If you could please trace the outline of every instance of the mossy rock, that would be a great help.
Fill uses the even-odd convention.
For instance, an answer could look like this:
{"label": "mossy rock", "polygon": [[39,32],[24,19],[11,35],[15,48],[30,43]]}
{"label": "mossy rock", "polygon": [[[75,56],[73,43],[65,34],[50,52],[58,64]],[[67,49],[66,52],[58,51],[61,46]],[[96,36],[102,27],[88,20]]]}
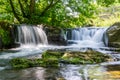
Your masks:
{"label": "mossy rock", "polygon": [[77,64],[88,64],[99,63],[107,61],[109,61],[109,60],[111,57],[109,55],[105,54],[95,51],[91,50],[87,50],[86,52],[72,51],[63,51],[65,52],[57,51],[49,50],[47,51],[42,54],[42,58],[48,60],[52,58],[58,60],[56,61],[64,63]]}
{"label": "mossy rock", "polygon": [[11,66],[15,69],[20,69],[32,67],[40,67],[38,66],[45,67],[58,67],[58,63],[59,63],[57,58],[52,57],[50,58],[38,59],[34,59],[20,58],[15,58],[10,61]]}
{"label": "mossy rock", "polygon": [[119,48],[120,46],[120,34],[119,36],[120,32],[120,22],[117,22],[115,23],[111,26],[108,28],[106,32],[108,37],[108,43],[110,44],[107,44],[111,47],[115,47]]}
{"label": "mossy rock", "polygon": [[31,61],[25,58],[15,58],[10,61],[12,67],[17,69],[26,68],[30,67]]}
{"label": "mossy rock", "polygon": [[42,54],[42,58],[46,58],[53,57],[59,58],[65,53],[58,51],[48,50]]}
{"label": "mossy rock", "polygon": [[107,54],[102,54],[102,53],[95,51],[89,50],[85,52],[76,52],[78,51],[71,52],[67,52],[62,56],[62,60],[69,63],[76,64],[81,63],[79,64],[83,64],[90,63],[88,64],[95,63],[99,63],[104,62],[109,60],[110,56],[106,55]]}
{"label": "mossy rock", "polygon": [[66,51],[68,52],[64,51],[65,52],[61,51],[57,51],[49,50],[47,51],[46,51],[42,54],[42,58],[40,59],[35,58],[35,59],[19,58],[15,58],[10,61],[10,62],[13,67],[14,68],[18,69],[32,67],[40,66],[45,67],[59,67],[59,63],[62,62],[60,63],[75,64],[88,64],[99,63],[107,61],[112,58],[108,55],[104,54],[103,54],[99,52],[91,50],[89,50],[85,52],[71,51]]}
{"label": "mossy rock", "polygon": [[59,63],[57,58],[49,58],[47,59],[43,59],[43,64],[40,66],[47,67],[58,67],[58,65]]}

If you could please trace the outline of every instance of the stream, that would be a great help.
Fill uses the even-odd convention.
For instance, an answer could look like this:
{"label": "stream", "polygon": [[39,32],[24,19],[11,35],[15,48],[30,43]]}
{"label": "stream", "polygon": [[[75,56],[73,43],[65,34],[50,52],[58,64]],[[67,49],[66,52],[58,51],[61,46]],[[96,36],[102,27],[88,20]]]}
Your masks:
{"label": "stream", "polygon": [[79,51],[83,51],[87,49],[91,49],[88,47],[89,48],[70,46],[51,46],[53,45],[46,46],[40,45],[36,47],[34,46],[26,45],[28,46],[24,46],[17,48],[15,48],[7,50],[0,52],[0,80],[65,80],[63,79],[68,80],[120,80],[120,54],[114,51],[114,48],[110,48],[112,49],[106,47],[102,48],[95,48],[92,50],[97,50],[105,53],[106,55],[107,53],[110,54],[114,59],[114,61],[106,62],[98,64],[91,64],[93,65],[88,64],[84,65],[80,64],[76,65],[70,64],[64,64],[60,63],[59,66],[59,68],[55,68],[51,67],[47,68],[41,67],[35,67],[23,69],[18,70],[12,69],[9,63],[9,60],[16,57],[41,57],[41,53],[49,49],[50,50],[62,49],[66,50]]}
{"label": "stream", "polygon": [[[79,28],[69,29],[63,34],[65,39],[66,40],[68,45],[66,46],[62,46],[48,45],[47,37],[43,30],[40,28],[32,26],[22,25],[17,27],[16,35],[16,39],[15,41],[16,43],[20,43],[20,47],[6,50],[0,52],[0,80],[120,80],[120,53],[115,51],[118,49],[116,48],[110,48],[106,45],[108,45],[108,40],[106,34],[105,35],[106,28]],[[13,58],[20,57],[37,58],[35,57],[41,58],[42,51],[43,52],[47,50],[57,50],[57,49],[61,50],[72,51],[80,51],[93,50],[101,52],[104,54],[106,54],[110,55],[113,59],[112,61],[100,63],[101,64],[80,64],[76,65],[70,64],[66,64],[60,63],[58,68],[50,67],[46,68],[42,67],[33,67],[24,69],[16,70],[11,68],[9,61],[10,60]],[[43,45],[38,45],[41,44]]]}

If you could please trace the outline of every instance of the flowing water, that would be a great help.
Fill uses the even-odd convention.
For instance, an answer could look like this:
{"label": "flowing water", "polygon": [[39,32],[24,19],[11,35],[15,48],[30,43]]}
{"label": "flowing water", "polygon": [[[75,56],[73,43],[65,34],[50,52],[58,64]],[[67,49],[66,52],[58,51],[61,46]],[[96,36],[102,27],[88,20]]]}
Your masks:
{"label": "flowing water", "polygon": [[103,47],[107,46],[108,43],[106,42],[108,42],[107,39],[105,32],[107,28],[94,28],[88,27],[90,28],[77,28],[68,30],[66,36],[67,34],[67,39],[68,43],[73,43],[71,44],[76,46],[83,47],[93,47],[91,48],[96,47],[94,48],[99,47]]}
{"label": "flowing water", "polygon": [[[111,48],[107,47],[107,42],[108,42],[106,34],[105,35],[106,28],[82,28],[68,29],[64,35],[66,40],[68,44],[67,46],[58,46],[48,45],[47,38],[47,37],[41,27],[29,26],[23,25],[19,27],[17,27],[17,29],[18,33],[14,33],[16,34],[16,41],[18,44],[19,42],[21,46],[17,48],[13,48],[8,50],[2,51],[0,53],[0,80],[60,80],[64,78],[66,80],[120,80],[120,54],[116,52],[115,51],[116,48]],[[9,62],[10,59],[17,57],[37,57],[41,58],[41,53],[49,49],[55,50],[56,49],[78,51],[84,51],[90,49],[96,50],[101,52],[105,54],[109,54],[116,60],[112,62],[106,62],[99,64],[95,64],[91,65],[87,64],[88,65],[82,65],[62,64],[61,63],[59,68],[52,68],[35,67],[24,69],[18,70],[14,70],[10,67]]]}
{"label": "flowing water", "polygon": [[17,27],[18,32],[16,36],[17,36],[16,41],[17,42],[24,45],[29,44],[27,45],[32,44],[48,44],[47,37],[45,33],[39,25],[39,27],[35,26],[32,26],[22,25]]}

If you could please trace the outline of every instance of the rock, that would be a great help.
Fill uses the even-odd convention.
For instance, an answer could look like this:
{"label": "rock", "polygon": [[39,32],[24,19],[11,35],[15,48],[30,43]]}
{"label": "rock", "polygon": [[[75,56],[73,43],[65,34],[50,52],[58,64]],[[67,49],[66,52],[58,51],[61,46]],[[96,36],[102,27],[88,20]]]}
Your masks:
{"label": "rock", "polygon": [[108,37],[108,46],[113,47],[120,47],[120,22],[117,22],[115,23],[111,26],[108,28],[106,32]]}
{"label": "rock", "polygon": [[62,28],[50,27],[46,27],[45,30],[47,35],[48,41],[49,44],[56,45],[66,45],[66,42],[64,38],[64,33]]}
{"label": "rock", "polygon": [[76,51],[66,52],[65,53],[62,57],[62,60],[68,63],[75,64],[88,64],[99,63],[107,61],[109,61],[110,57],[111,56],[106,55],[96,51],[90,50],[85,51],[87,52],[80,52]]}
{"label": "rock", "polygon": [[0,36],[0,49],[2,49],[2,38]]}
{"label": "rock", "polygon": [[59,67],[59,63],[76,64],[90,64],[99,63],[107,61],[110,61],[108,60],[112,58],[109,56],[110,55],[100,53],[100,52],[89,50],[85,52],[73,51],[63,51],[65,52],[61,51],[63,52],[59,51],[49,50],[47,52],[46,50],[43,54],[42,52],[42,57],[40,58],[15,58],[10,61],[11,64],[13,68],[17,69],[26,68],[39,66],[46,67]]}

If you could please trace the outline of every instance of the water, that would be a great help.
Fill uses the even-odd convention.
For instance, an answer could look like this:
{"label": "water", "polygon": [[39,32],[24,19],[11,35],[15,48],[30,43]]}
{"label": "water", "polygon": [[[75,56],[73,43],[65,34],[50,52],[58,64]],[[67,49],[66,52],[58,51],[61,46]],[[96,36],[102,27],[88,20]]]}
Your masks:
{"label": "water", "polygon": [[94,28],[90,27],[88,28],[80,28],[68,29],[66,35],[67,35],[67,39],[68,45],[83,47],[90,47],[94,48],[99,47],[106,47],[107,45],[107,38],[105,32],[107,28]]}
{"label": "water", "polygon": [[21,44],[22,45],[31,44],[35,45],[36,44],[48,44],[47,37],[45,33],[39,25],[39,27],[37,26],[32,26],[24,25],[20,25],[22,26],[18,26],[17,29],[18,32],[16,36],[17,36],[16,41],[16,42]]}
{"label": "water", "polygon": [[[59,80],[64,78],[66,80],[119,80],[120,78],[120,54],[117,52],[115,52],[116,48],[111,48],[107,47],[107,38],[105,34],[106,28],[78,28],[67,31],[66,38],[67,42],[68,40],[68,45],[66,46],[59,46],[47,45],[47,38],[42,28],[38,27],[34,27],[23,25],[21,27],[17,27],[18,29],[18,33],[16,37],[16,42],[21,44],[21,46],[17,48],[14,48],[0,52],[0,80]],[[55,68],[49,67],[51,68],[35,67],[25,69],[17,70],[12,69],[9,64],[9,60],[16,57],[34,57],[41,58],[41,53],[47,50],[49,49],[50,50],[58,50],[79,51],[85,51],[90,49],[94,50],[99,51],[105,54],[110,54],[116,60],[112,62],[106,62],[98,64],[88,65],[90,64],[84,65],[60,64],[60,68]]]}

